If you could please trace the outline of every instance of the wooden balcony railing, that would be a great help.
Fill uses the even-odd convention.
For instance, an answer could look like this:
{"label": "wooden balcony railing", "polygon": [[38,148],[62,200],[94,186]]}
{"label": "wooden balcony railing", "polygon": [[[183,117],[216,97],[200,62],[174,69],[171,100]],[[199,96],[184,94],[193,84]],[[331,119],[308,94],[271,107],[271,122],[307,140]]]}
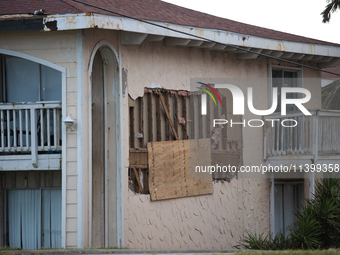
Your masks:
{"label": "wooden balcony railing", "polygon": [[31,154],[33,166],[36,166],[38,153],[42,153],[53,152],[57,153],[61,151],[61,102],[36,102],[32,103],[0,103],[0,154],[6,155],[11,154]]}
{"label": "wooden balcony railing", "polygon": [[[283,116],[279,114],[273,114],[264,118],[266,121],[266,126],[264,136],[264,158],[275,156],[293,154],[320,154],[318,155],[340,154],[340,111],[326,110],[309,110],[312,115],[308,117],[301,112],[293,112]],[[293,127],[284,127],[286,126],[295,126]]]}

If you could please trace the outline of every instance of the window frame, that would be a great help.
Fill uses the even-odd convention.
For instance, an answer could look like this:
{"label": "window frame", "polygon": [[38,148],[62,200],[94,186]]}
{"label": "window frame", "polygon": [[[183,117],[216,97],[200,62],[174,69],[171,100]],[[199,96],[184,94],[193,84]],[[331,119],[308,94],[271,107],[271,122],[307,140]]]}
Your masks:
{"label": "window frame", "polygon": [[[8,102],[6,72],[6,58],[13,58],[20,59],[34,63],[38,64],[39,74],[38,72],[39,77],[38,92],[38,100],[32,102],[61,102],[62,100],[63,95],[62,91],[63,83],[63,72],[52,67],[47,65],[24,58],[22,58],[15,56],[11,56],[2,54],[1,56],[0,54],[0,103],[15,103],[27,102],[29,101],[9,102]],[[43,83],[42,78],[43,80],[42,67],[44,66],[60,73],[60,100],[46,100],[42,98],[43,94]]]}
{"label": "window frame", "polygon": [[[274,236],[278,234],[280,232],[278,231],[277,230],[278,226],[276,226],[276,217],[278,212],[278,208],[276,208],[276,197],[275,190],[277,186],[278,185],[282,185],[282,190],[281,201],[279,201],[282,205],[282,220],[281,218],[283,225],[282,234],[287,237],[287,228],[288,226],[285,227],[285,188],[283,188],[287,185],[295,185],[298,192],[299,193],[294,195],[294,200],[297,199],[296,203],[298,207],[295,207],[294,210],[299,209],[297,210],[301,210],[302,206],[305,196],[304,183],[305,185],[304,180],[300,180],[298,179],[293,181],[285,180],[275,180],[274,183],[274,201],[273,201],[275,209],[274,210],[274,229],[273,234]],[[295,218],[294,216],[294,222],[295,220],[296,216]]]}
{"label": "window frame", "polygon": [[280,70],[285,71],[296,72],[297,74],[297,88],[303,88],[303,69],[301,68],[277,65],[272,65],[270,62],[269,67],[268,78],[269,82],[268,91],[268,107],[271,107],[273,102],[273,70]]}
{"label": "window frame", "polygon": [[[60,190],[61,192],[60,196],[61,202],[62,204],[62,191],[61,187],[40,187],[36,188],[18,187],[14,187],[12,188],[6,188],[4,189],[3,200],[3,231],[3,240],[4,246],[8,246],[9,248],[9,231],[8,210],[8,191],[13,190],[39,190],[40,202],[40,219],[41,229],[40,236],[41,248],[52,248],[50,247],[44,247],[42,246],[43,240],[43,232],[42,225],[43,227],[42,220],[43,222],[42,213],[42,209],[43,211],[42,204],[42,191],[45,190]],[[61,236],[60,234],[61,242],[61,247],[62,245],[62,225],[61,228]],[[60,215],[61,217],[61,223],[62,221],[62,211]],[[58,249],[60,248],[56,248],[54,249]],[[22,245],[21,248],[22,250]]]}

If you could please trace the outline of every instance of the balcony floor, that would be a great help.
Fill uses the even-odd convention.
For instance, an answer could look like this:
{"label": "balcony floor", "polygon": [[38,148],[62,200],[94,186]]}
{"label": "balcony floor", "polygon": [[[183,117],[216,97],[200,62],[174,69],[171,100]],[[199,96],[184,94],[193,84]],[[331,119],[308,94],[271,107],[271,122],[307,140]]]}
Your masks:
{"label": "balcony floor", "polygon": [[29,153],[29,155],[6,155],[0,156],[0,171],[18,171],[41,170],[61,170],[61,165],[62,155],[60,154],[39,154],[37,158],[37,167],[33,167],[32,162],[32,157]]}

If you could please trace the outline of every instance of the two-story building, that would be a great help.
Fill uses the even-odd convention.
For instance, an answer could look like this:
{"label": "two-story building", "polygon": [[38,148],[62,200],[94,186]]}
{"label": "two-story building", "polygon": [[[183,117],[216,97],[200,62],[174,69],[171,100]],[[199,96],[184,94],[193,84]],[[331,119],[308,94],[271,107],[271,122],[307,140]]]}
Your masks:
{"label": "two-story building", "polygon": [[[257,27],[201,13],[157,0],[94,1],[90,0],[51,0],[41,1],[1,0],[0,5],[0,240],[0,246],[31,248],[123,246],[131,248],[230,249],[246,231],[269,234],[284,230],[293,220],[292,212],[314,188],[314,174],[291,180],[271,178],[241,178],[237,175],[215,174],[206,178],[191,178],[187,171],[190,159],[187,140],[191,140],[197,148],[212,152],[217,163],[226,159],[235,167],[283,164],[298,166],[302,164],[339,162],[339,112],[321,111],[321,89],[320,68],[335,66],[340,62],[340,45]],[[271,105],[273,88],[302,87],[311,92],[311,99],[304,105],[313,115],[308,117],[299,112],[289,112],[284,117],[277,111],[267,118],[287,118],[299,120],[296,128],[287,128],[278,124],[256,128],[240,125],[236,128],[213,128],[213,118],[228,119],[232,114],[233,105],[230,95],[221,93],[221,101],[218,107],[209,100],[206,117],[199,117],[203,95],[189,90],[194,80],[206,82],[216,79],[253,80],[254,107],[267,110]],[[262,118],[246,110],[245,115],[234,117],[239,122]],[[245,95],[248,85],[243,83],[238,85]]]}

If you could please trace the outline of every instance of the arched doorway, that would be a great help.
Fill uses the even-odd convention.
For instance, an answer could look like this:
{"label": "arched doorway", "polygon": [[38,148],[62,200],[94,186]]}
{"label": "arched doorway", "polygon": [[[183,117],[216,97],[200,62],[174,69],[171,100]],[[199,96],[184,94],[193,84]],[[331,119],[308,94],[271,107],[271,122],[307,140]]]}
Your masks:
{"label": "arched doorway", "polygon": [[104,115],[105,111],[104,106],[104,84],[103,61],[99,50],[94,57],[92,72],[92,247],[101,247],[105,246],[105,170],[105,126]]}
{"label": "arched doorway", "polygon": [[89,247],[96,247],[119,246],[117,235],[118,230],[117,195],[119,191],[117,184],[117,175],[119,179],[120,160],[119,162],[120,154],[119,144],[121,143],[119,125],[120,121],[119,110],[119,67],[117,59],[117,54],[112,50],[112,46],[108,46],[103,43],[99,43],[95,48],[92,58],[92,63],[90,80],[91,100],[90,122],[91,124],[90,139],[91,143],[90,148],[90,202],[89,227],[90,231],[89,236]]}

